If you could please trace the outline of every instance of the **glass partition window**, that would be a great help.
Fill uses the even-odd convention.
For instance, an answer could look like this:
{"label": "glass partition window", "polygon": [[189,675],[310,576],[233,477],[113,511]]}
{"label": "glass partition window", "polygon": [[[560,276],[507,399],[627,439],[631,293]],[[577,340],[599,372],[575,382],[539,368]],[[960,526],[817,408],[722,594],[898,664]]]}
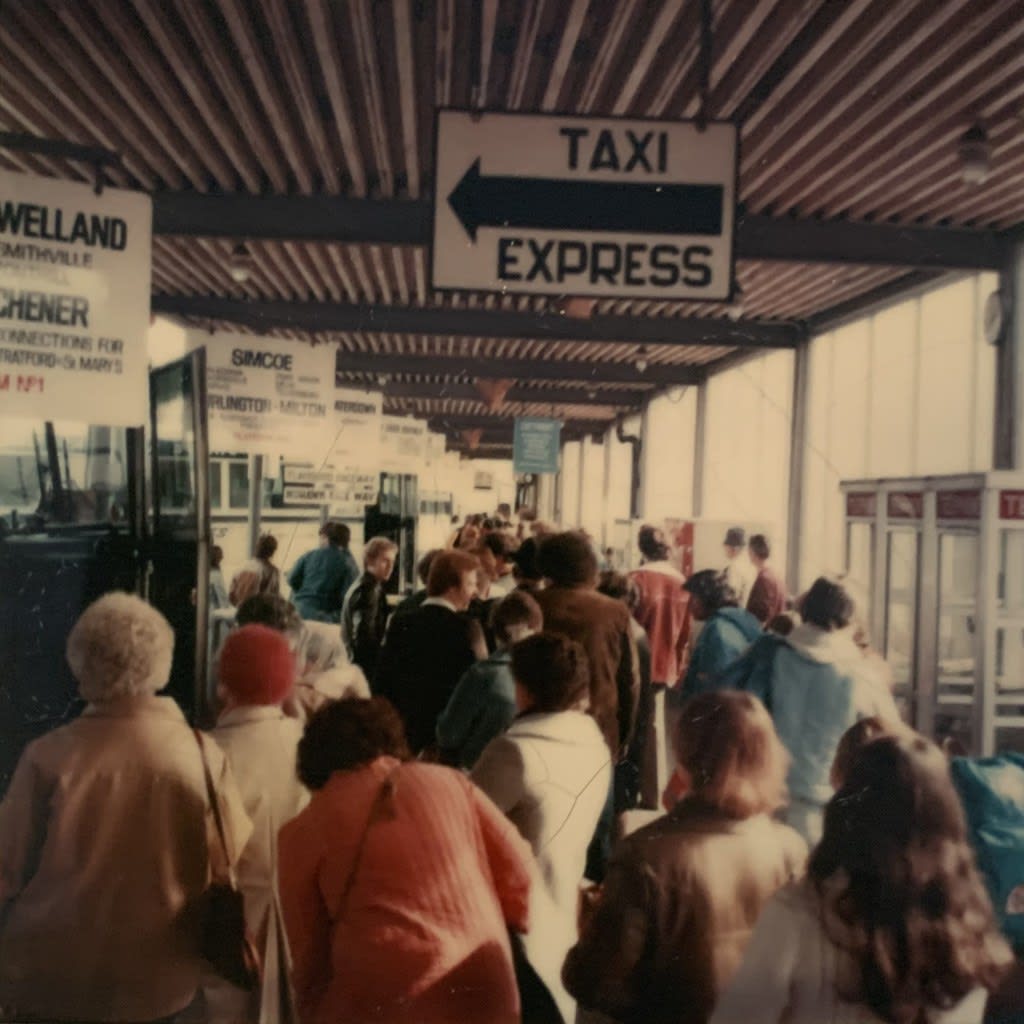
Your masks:
{"label": "glass partition window", "polygon": [[870,623],[871,617],[872,595],[870,591],[872,579],[873,538],[874,528],[872,524],[867,522],[849,522],[847,533],[846,572],[858,590],[858,595],[865,605],[859,609],[859,617],[865,623]]}
{"label": "glass partition window", "polygon": [[943,533],[939,541],[939,602],[937,647],[938,669],[937,678],[939,703],[955,701],[957,697],[969,701],[974,685],[976,649],[978,546],[978,537],[973,534]]}
{"label": "glass partition window", "polygon": [[228,475],[229,509],[247,509],[249,504],[249,467],[247,462],[229,462],[228,467]]}
{"label": "glass partition window", "polygon": [[998,585],[998,624],[996,632],[996,685],[999,690],[1024,692],[1024,529],[1003,529],[1000,538],[1000,561]]}
{"label": "glass partition window", "polygon": [[904,706],[910,701],[913,689],[915,636],[916,630],[919,537],[916,530],[896,530],[889,533],[887,551],[885,644],[885,655],[893,673],[895,695]]}

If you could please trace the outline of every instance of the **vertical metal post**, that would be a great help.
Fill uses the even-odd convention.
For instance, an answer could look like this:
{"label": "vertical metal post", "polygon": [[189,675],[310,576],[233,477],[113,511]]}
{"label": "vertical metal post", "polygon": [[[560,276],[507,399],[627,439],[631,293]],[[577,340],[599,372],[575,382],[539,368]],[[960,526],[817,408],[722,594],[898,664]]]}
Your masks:
{"label": "vertical metal post", "polygon": [[1020,377],[1024,369],[1024,244],[1019,243],[1011,246],[1000,274],[999,287],[1004,313],[1004,325],[997,354],[996,371],[994,439],[993,466],[997,469],[1015,469],[1020,467],[1024,458],[1024,384]]}
{"label": "vertical metal post", "polygon": [[799,587],[803,512],[803,500],[809,395],[810,339],[804,339],[794,351],[793,390],[787,507],[787,531],[786,544],[788,585],[794,592]]}
{"label": "vertical metal post", "polygon": [[696,389],[696,401],[693,466],[692,471],[692,516],[699,519],[704,513],[704,485],[706,457],[708,383],[705,379],[699,383]]}
{"label": "vertical metal post", "polygon": [[249,472],[249,522],[248,548],[250,556],[254,555],[261,529],[264,456],[260,455],[251,455],[250,459]]}
{"label": "vertical metal post", "polygon": [[583,527],[583,517],[585,490],[585,472],[586,456],[590,441],[589,436],[585,436],[579,440],[579,452],[578,471],[576,484],[577,488],[577,522],[568,525],[573,529],[579,529]]}
{"label": "vertical metal post", "polygon": [[978,600],[977,607],[980,637],[976,637],[976,654],[974,700],[971,710],[972,755],[989,756],[995,753],[996,713],[996,662],[998,618],[999,535],[999,487],[986,486],[982,493],[982,519],[980,535],[977,584]]}
{"label": "vertical metal post", "polygon": [[600,545],[603,550],[611,545],[612,539],[612,534],[610,522],[610,482],[612,462],[612,447],[614,440],[614,433],[609,429],[603,437],[603,470],[602,493],[601,528]]}
{"label": "vertical metal post", "polygon": [[649,463],[653,450],[651,442],[649,400],[642,406],[639,435],[640,439],[639,451],[633,445],[633,456],[631,460],[631,490],[630,517],[636,519],[649,519],[650,497],[648,484],[650,479]]}
{"label": "vertical metal post", "polygon": [[925,488],[923,496],[923,516],[919,544],[916,633],[912,685],[913,716],[912,721],[915,728],[924,735],[933,737],[939,662],[938,652],[940,564],[936,490]]}

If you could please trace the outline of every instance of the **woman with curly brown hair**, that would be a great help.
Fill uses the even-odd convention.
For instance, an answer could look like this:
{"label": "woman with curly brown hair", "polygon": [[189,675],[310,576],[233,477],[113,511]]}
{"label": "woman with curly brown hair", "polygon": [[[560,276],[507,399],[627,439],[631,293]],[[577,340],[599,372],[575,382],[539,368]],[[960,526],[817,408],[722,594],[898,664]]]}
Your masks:
{"label": "woman with curly brown hair", "polygon": [[969,848],[964,817],[942,752],[923,737],[908,734],[884,736],[868,744],[853,760],[843,784],[825,810],[824,836],[810,858],[808,879],[777,894],[761,916],[742,965],[717,1008],[710,1024],[819,1024],[825,1020],[834,1024],[981,1024],[988,991],[996,986],[1012,955],[996,929],[990,905]]}
{"label": "woman with curly brown hair", "polygon": [[298,777],[314,793],[308,806],[279,833],[279,885],[293,964],[293,982],[303,1024],[383,1022],[519,1024],[519,1003],[508,929],[527,929],[532,854],[512,824],[462,773],[437,765],[410,761],[402,721],[386,699],[347,699],[328,704],[310,720],[298,750]]}

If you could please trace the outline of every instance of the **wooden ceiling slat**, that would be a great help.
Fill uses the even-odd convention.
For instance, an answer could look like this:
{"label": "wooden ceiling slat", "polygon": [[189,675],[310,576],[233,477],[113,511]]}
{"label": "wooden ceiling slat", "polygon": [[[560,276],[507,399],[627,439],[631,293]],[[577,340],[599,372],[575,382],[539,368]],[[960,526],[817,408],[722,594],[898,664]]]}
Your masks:
{"label": "wooden ceiling slat", "polygon": [[[301,194],[312,194],[314,190],[313,175],[307,159],[306,147],[280,94],[273,74],[262,50],[259,35],[253,23],[253,16],[257,8],[240,0],[217,0],[235,46],[257,95],[274,138],[279,141],[285,159],[296,179]],[[179,10],[188,9],[192,15],[191,20],[207,27],[206,36],[215,35],[209,27],[201,6],[186,0],[178,0]]]}
{"label": "wooden ceiling slat", "polygon": [[[993,52],[1015,44],[1018,37],[1024,34],[1024,19],[1015,19],[1005,8],[1013,0],[999,0],[991,9],[999,8],[1002,16],[998,23],[984,22],[980,14],[975,18],[988,44],[972,36],[975,47],[964,50],[964,36],[956,36],[959,46],[948,37],[932,40],[926,55],[910,69],[904,46],[895,51],[904,58],[904,64],[892,65],[892,59],[882,62],[888,73],[882,80],[867,67],[864,77],[876,86],[876,94],[889,97],[888,103],[863,105],[858,114],[847,117],[838,131],[828,118],[808,129],[797,149],[778,151],[784,156],[761,164],[746,185],[748,201],[759,210],[785,199],[787,206],[796,206],[795,196],[820,194],[833,182],[840,181],[856,167],[855,181],[868,177],[869,152],[877,152],[892,165],[894,148],[905,149],[911,135],[931,135],[936,127],[934,121],[919,115],[931,107],[933,118],[943,112],[954,115],[977,98],[964,96],[964,79],[978,72],[985,80],[992,67]],[[912,94],[906,90],[909,77],[919,85]],[[983,5],[971,5],[970,12],[982,11]],[[908,122],[919,130],[905,131]],[[922,78],[922,67],[928,67],[928,74]]]}
{"label": "wooden ceiling slat", "polygon": [[653,64],[684,7],[684,0],[666,0],[661,9],[651,21],[643,47],[613,105],[611,113],[618,116],[625,115],[630,109],[640,87],[651,70]]}
{"label": "wooden ceiling slat", "polygon": [[260,187],[249,145],[275,190],[281,193],[287,192],[287,180],[275,157],[263,141],[261,126],[249,111],[248,103],[240,84],[211,50],[209,40],[197,36],[207,66],[228,105],[228,109],[237,122],[233,122],[213,95],[201,66],[194,57],[194,49],[171,26],[167,10],[146,0],[132,0],[135,12],[181,83],[192,105],[228,154],[252,192],[258,192]]}
{"label": "wooden ceiling slat", "polygon": [[558,107],[560,94],[586,17],[589,0],[572,0],[560,38],[557,52],[552,63],[540,108],[545,111],[553,111]]}
{"label": "wooden ceiling slat", "polygon": [[[683,82],[695,82],[700,33],[699,24],[699,3],[689,3],[685,10],[674,35],[678,43],[674,58],[669,61],[667,66],[659,62],[647,79],[656,85],[656,90],[646,106],[646,112],[653,117],[667,117],[678,112],[680,104],[676,100],[683,88]],[[692,83],[687,89],[692,92]]]}
{"label": "wooden ceiling slat", "polygon": [[[212,95],[194,61],[188,44],[170,28],[165,12],[157,8],[148,0],[132,0],[136,11],[146,27],[162,47],[175,69],[182,68],[190,72],[184,83],[189,86],[189,94],[223,144],[231,146],[237,166],[243,158],[239,156],[241,146],[251,146],[259,166],[269,179],[277,194],[289,194],[288,173],[275,148],[266,138],[263,119],[257,114],[244,83],[236,75],[217,33],[199,4],[177,1],[177,7],[186,31],[203,56],[203,68],[208,71],[227,105],[228,117],[212,102]],[[237,124],[243,141],[236,141],[233,136]]]}
{"label": "wooden ceiling slat", "polygon": [[70,133],[123,154],[122,163],[143,187],[150,189],[156,188],[157,180],[144,159],[126,145],[125,140],[101,112],[92,106],[82,109],[80,104],[81,92],[78,83],[8,19],[0,19],[0,46],[10,52],[2,54],[5,74],[12,73],[12,55],[28,70],[42,93],[48,97],[53,105],[63,109],[68,126],[80,125],[83,131]]}
{"label": "wooden ceiling slat", "polygon": [[[111,7],[104,11],[103,28],[110,33],[120,52],[135,67],[136,73],[143,77],[162,108],[172,117],[179,111],[188,107],[187,81],[191,75],[188,67],[176,66],[172,75],[150,38],[140,31],[126,7]],[[249,151],[241,144],[236,132],[226,129],[207,118],[181,117],[175,119],[181,132],[206,165],[216,183],[226,191],[233,191],[239,178],[251,193],[259,192],[261,187],[260,173]]]}
{"label": "wooden ceiling slat", "polygon": [[[369,128],[375,160],[375,168],[380,194],[387,197],[395,194],[395,172],[389,148],[387,120],[382,92],[380,68],[375,38],[374,17],[369,8],[368,0],[353,0],[347,5],[359,54],[358,69],[363,98],[367,111]],[[415,160],[415,122],[407,125],[403,119],[402,130],[411,133]]]}
{"label": "wooden ceiling slat", "polygon": [[421,248],[415,249],[414,262],[415,284],[417,302],[421,305],[425,305],[427,301],[426,272],[426,256],[425,251]]}
{"label": "wooden ceiling slat", "polygon": [[371,271],[367,262],[367,256],[366,247],[349,246],[346,251],[357,277],[364,301],[374,302],[378,297],[377,292]]}
{"label": "wooden ceiling slat", "polygon": [[354,194],[361,197],[368,194],[366,170],[356,131],[352,104],[341,70],[341,60],[335,37],[335,29],[325,0],[307,0],[305,7],[317,56],[320,73],[324,83],[348,169]]}
{"label": "wooden ceiling slat", "polygon": [[[269,26],[277,58],[284,73],[284,82],[296,108],[305,134],[309,141],[323,183],[331,194],[339,194],[342,190],[337,164],[337,157],[325,134],[323,121],[314,96],[305,55],[302,51],[288,8],[281,0],[262,0],[262,8]],[[291,5],[294,10],[299,5]]]}
{"label": "wooden ceiling slat", "polygon": [[579,99],[574,107],[581,113],[592,113],[599,99],[607,78],[614,65],[615,56],[629,30],[636,28],[637,24],[642,23],[637,10],[638,0],[618,0],[614,8],[610,23],[606,27],[601,39],[600,46],[591,66]]}
{"label": "wooden ceiling slat", "polygon": [[[0,93],[0,110],[4,110],[3,130],[32,134],[43,137],[52,137],[60,132],[53,132],[52,122],[44,122],[27,115],[23,109],[15,106],[7,95]],[[0,149],[0,155],[7,164],[21,171],[29,173],[38,173],[60,177],[65,172],[64,163],[58,159],[4,149]],[[69,161],[66,166],[73,168],[83,180],[88,180],[94,175],[91,167],[78,161]],[[123,172],[118,172],[118,178],[123,180]],[[110,171],[118,171],[112,167]]]}
{"label": "wooden ceiling slat", "polygon": [[404,164],[408,194],[413,198],[418,198],[421,191],[421,173],[417,135],[416,58],[409,0],[392,0],[392,11],[395,33],[395,53],[399,79],[400,109],[402,128]]}
{"label": "wooden ceiling slat", "polygon": [[354,281],[352,269],[343,248],[337,243],[328,243],[327,250],[334,272],[340,281],[349,301],[354,303],[360,301],[360,292]]}
{"label": "wooden ceiling slat", "polygon": [[256,241],[249,243],[249,247],[256,255],[259,261],[264,267],[273,268],[273,276],[287,299],[298,299],[302,297],[302,290],[298,285],[296,272],[287,260],[285,254],[278,243]]}
{"label": "wooden ceiling slat", "polygon": [[154,262],[158,262],[185,282],[184,294],[201,294],[209,292],[209,288],[205,280],[199,273],[195,261],[188,259],[180,253],[179,247],[174,240],[162,238],[153,238],[153,245]]}
{"label": "wooden ceiling slat", "polygon": [[316,265],[313,247],[306,247],[293,243],[284,242],[284,249],[293,264],[297,267],[302,278],[315,297],[323,301],[330,289],[326,282],[321,277]]}
{"label": "wooden ceiling slat", "polygon": [[505,108],[512,111],[522,109],[533,54],[539,27],[543,17],[544,0],[524,0],[517,13],[518,35],[510,82],[505,100]]}
{"label": "wooden ceiling slat", "polygon": [[813,116],[811,112],[823,94],[835,88],[841,79],[870,54],[870,48],[884,41],[891,25],[920,3],[916,0],[887,0],[881,10],[873,6],[877,0],[857,0],[843,5],[838,16],[791,72],[773,95],[772,102],[757,109],[744,125],[744,150],[753,165],[762,158],[773,139],[778,139],[800,126],[802,119]]}
{"label": "wooden ceiling slat", "polygon": [[375,280],[385,303],[389,305],[393,304],[394,298],[391,282],[385,267],[381,249],[378,245],[369,246],[369,253]]}
{"label": "wooden ceiling slat", "polygon": [[209,279],[214,279],[217,283],[216,293],[241,293],[250,298],[259,297],[260,291],[252,274],[247,282],[238,283],[231,276],[229,267],[230,259],[230,246],[220,240],[199,238],[195,240],[192,248],[204,268]]}
{"label": "wooden ceiling slat", "polygon": [[450,106],[452,102],[452,84],[453,64],[456,59],[454,49],[455,21],[455,0],[437,0],[435,30],[436,34],[435,95],[437,105],[441,107]]}
{"label": "wooden ceiling slat", "polygon": [[[923,176],[929,177],[943,157],[956,159],[955,165],[947,164],[947,186],[961,176],[956,143],[969,125],[969,119],[952,108],[939,124],[934,124],[928,133],[912,131],[906,142],[901,141],[895,155],[886,168],[882,162],[892,150],[873,149],[864,156],[868,160],[877,155],[875,177],[857,178],[856,184],[846,180],[837,181],[832,190],[823,191],[823,209],[839,204],[844,209],[878,212],[877,216],[900,216],[900,201],[908,195],[916,196]],[[1008,130],[1017,131],[1015,115],[1007,112],[1007,105],[1024,97],[1024,78],[1011,72],[1005,80],[994,70],[980,69],[977,74],[978,86],[984,93],[969,92],[972,115],[988,122],[997,117]],[[935,110],[939,114],[946,105],[936,103]],[[947,217],[955,212],[955,205],[950,207]]]}
{"label": "wooden ceiling slat", "polygon": [[111,90],[89,59],[87,52],[61,28],[45,17],[44,9],[35,5],[15,5],[5,8],[9,27],[16,18],[26,35],[22,38],[24,45],[36,47],[45,55],[44,60],[52,66],[75,67],[75,107],[81,107],[83,98],[106,118],[118,143],[113,148],[120,151],[131,145],[134,150],[143,154],[149,166],[153,168],[162,184],[179,190],[185,183],[185,176],[163,149],[161,143],[136,116],[120,95],[121,90]]}
{"label": "wooden ceiling slat", "polygon": [[[85,6],[58,3],[47,19],[51,26],[54,13],[131,112],[133,116],[170,160],[174,162],[195,190],[205,193],[209,190],[208,170],[178,125],[154,99],[148,88],[148,80],[131,71],[122,53],[115,50],[115,46],[88,17]],[[218,184],[226,190],[234,187],[233,175],[227,175]],[[47,31],[52,36],[52,27]]]}

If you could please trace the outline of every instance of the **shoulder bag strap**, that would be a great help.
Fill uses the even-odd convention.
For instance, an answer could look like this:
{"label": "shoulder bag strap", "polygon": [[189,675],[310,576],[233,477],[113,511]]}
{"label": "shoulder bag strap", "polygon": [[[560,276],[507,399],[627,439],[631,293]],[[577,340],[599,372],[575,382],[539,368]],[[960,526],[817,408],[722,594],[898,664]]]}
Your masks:
{"label": "shoulder bag strap", "polygon": [[402,764],[398,764],[391,769],[379,787],[370,808],[358,845],[351,869],[339,903],[340,917],[346,908],[362,861],[370,828],[378,811],[385,799],[393,793],[396,787],[397,781],[396,776]]}
{"label": "shoulder bag strap", "polygon": [[233,887],[237,887],[234,867],[230,854],[225,830],[218,799],[205,749],[201,732],[197,729],[193,729],[193,733],[196,739],[199,749],[203,767],[208,799],[214,818],[227,872],[228,881]]}

